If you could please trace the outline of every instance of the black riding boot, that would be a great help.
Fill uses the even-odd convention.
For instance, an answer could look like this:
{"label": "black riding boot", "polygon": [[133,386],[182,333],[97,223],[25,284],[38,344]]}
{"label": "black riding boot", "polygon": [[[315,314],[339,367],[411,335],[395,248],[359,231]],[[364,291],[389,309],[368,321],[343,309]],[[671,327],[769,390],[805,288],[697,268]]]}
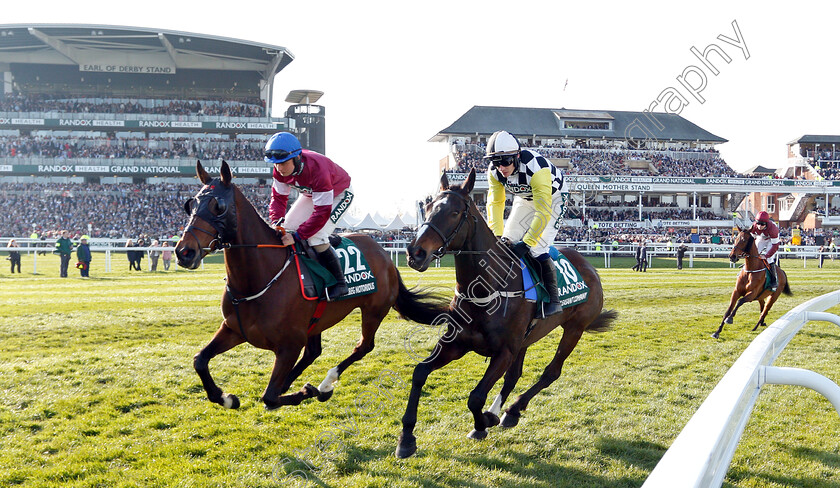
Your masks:
{"label": "black riding boot", "polygon": [[769,265],[770,275],[770,282],[769,286],[771,290],[775,292],[777,289],[777,285],[778,281],[777,276],[776,266],[775,264],[771,264]]}
{"label": "black riding boot", "polygon": [[349,293],[348,287],[345,280],[343,271],[341,268],[338,256],[333,248],[329,247],[325,251],[317,253],[318,260],[335,278],[337,283],[331,286],[327,290],[327,297],[328,301],[333,301]]}
{"label": "black riding boot", "polygon": [[559,299],[556,274],[556,269],[551,258],[540,260],[539,261],[541,268],[541,278],[543,283],[550,298],[550,302],[544,305],[544,314],[546,317],[562,311],[562,308]]}

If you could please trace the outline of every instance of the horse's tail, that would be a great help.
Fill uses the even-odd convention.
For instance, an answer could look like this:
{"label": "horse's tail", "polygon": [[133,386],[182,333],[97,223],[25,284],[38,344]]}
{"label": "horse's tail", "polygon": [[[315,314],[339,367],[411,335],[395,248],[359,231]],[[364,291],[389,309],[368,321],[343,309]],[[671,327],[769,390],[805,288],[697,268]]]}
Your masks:
{"label": "horse's tail", "polygon": [[610,310],[602,311],[596,319],[588,325],[585,330],[586,332],[595,333],[605,332],[611,330],[612,324],[618,317],[618,312],[611,308]]}
{"label": "horse's tail", "polygon": [[[406,288],[397,270],[399,286],[398,295],[394,307],[401,317],[425,325],[432,325],[440,322],[439,318],[441,315],[449,313],[449,300],[429,289],[422,289],[415,287],[410,290]],[[437,323],[434,319],[438,319]]]}
{"label": "horse's tail", "polygon": [[783,292],[785,295],[792,296],[793,294],[791,290],[788,282],[786,282],[784,288],[783,287]]}

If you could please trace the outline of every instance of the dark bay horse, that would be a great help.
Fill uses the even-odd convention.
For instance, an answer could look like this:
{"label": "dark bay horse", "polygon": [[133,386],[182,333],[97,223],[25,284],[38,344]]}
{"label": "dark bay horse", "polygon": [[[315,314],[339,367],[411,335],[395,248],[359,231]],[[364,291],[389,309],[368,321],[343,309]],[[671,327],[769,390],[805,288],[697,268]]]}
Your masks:
{"label": "dark bay horse", "polygon": [[[223,248],[227,285],[221,301],[223,321],[212,339],[194,358],[194,365],[210,400],[227,408],[238,408],[240,404],[237,396],[225,393],[215,384],[208,367],[210,359],[246,341],[256,347],[275,352],[275,362],[269,382],[261,398],[268,409],[297,404],[313,396],[323,401],[332,396],[334,383],[348,366],[363,357],[374,348],[374,334],[392,306],[404,317],[430,325],[445,303],[426,292],[406,289],[388,253],[370,237],[363,235],[347,235],[363,253],[377,281],[377,289],[374,293],[328,303],[319,321],[309,324],[317,304],[302,297],[291,248],[283,247],[275,229],[266,223],[233,182],[230,167],[222,161],[220,178],[212,179],[198,161],[196,167],[198,176],[204,187],[184,206],[191,217],[182,237],[175,247],[178,265],[190,269],[196,269],[208,253]],[[341,320],[357,307],[361,309],[361,338],[349,356],[330,371],[318,388],[308,384],[296,393],[284,395],[294,381],[321,353],[321,333]]]}
{"label": "dark bay horse", "polygon": [[772,306],[781,294],[792,295],[786,274],[782,268],[775,264],[778,279],[776,292],[764,288],[766,267],[758,252],[755,239],[750,232],[748,226],[738,223],[739,233],[729,255],[730,262],[736,263],[741,256],[745,259],[745,264],[741,269],[736,279],[736,284],[731,296],[730,302],[719,327],[711,336],[718,339],[725,324],[731,324],[739,307],[745,303],[758,300],[761,312],[758,321],[752,330],[757,330],[759,326],[766,326],[764,320]]}
{"label": "dark bay horse", "polygon": [[[440,338],[431,355],[415,367],[406,411],[402,419],[402,430],[396,452],[396,457],[405,458],[416,452],[416,439],[413,434],[421,392],[429,374],[472,351],[489,358],[489,364],[483,377],[469,396],[468,407],[474,418],[474,429],[468,437],[481,440],[487,436],[487,428],[501,423],[503,427],[514,427],[534,396],[559,378],[564,361],[576,346],[584,331],[593,332],[606,331],[617,317],[615,310],[602,311],[604,298],[599,274],[576,250],[564,249],[560,250],[577,269],[590,290],[588,300],[532,324],[537,305],[522,296],[523,277],[518,258],[493,234],[470,196],[475,182],[474,169],[461,186],[450,186],[445,173],[441,179],[441,191],[427,207],[425,221],[407,250],[410,267],[420,271],[426,270],[432,259],[448,251],[455,254],[456,294],[445,314],[446,334]],[[528,347],[545,336],[560,325],[564,331],[555,355],[536,384],[521,395],[506,410],[501,420],[497,416],[521,375]],[[490,390],[503,374],[505,378],[501,391],[487,412],[482,412]]]}

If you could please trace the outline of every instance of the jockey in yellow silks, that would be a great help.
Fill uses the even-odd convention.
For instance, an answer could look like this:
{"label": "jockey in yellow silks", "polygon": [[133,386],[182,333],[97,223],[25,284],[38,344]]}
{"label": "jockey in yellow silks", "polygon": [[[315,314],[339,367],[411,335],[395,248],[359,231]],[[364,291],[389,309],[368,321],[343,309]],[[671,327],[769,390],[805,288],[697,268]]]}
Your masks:
{"label": "jockey in yellow silks", "polygon": [[[550,315],[561,311],[557,288],[556,271],[548,252],[559,230],[569,192],[561,171],[537,152],[521,148],[517,138],[505,131],[496,131],[488,141],[485,158],[491,161],[487,171],[489,188],[487,202],[488,223],[494,234],[514,241],[514,252],[522,258],[527,252],[540,263],[542,280],[550,296],[550,303],[546,306],[545,315]],[[506,222],[504,218],[505,198],[507,191],[514,195],[512,210]]]}

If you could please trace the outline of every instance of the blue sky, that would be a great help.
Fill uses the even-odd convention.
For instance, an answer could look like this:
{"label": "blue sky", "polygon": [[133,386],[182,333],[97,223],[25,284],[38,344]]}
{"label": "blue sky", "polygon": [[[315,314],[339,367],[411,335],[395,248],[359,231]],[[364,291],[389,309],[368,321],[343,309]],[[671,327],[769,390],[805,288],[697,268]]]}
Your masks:
{"label": "blue sky", "polygon": [[[840,10],[837,5],[803,1],[775,9],[765,2],[568,2],[426,1],[418,3],[373,1],[254,2],[246,1],[220,5],[150,0],[118,6],[102,1],[58,2],[47,1],[4,4],[3,23],[90,23],[170,29],[262,42],[286,47],[297,57],[275,80],[275,98],[282,101],[291,89],[314,89],[326,92],[319,102],[327,108],[327,154],[350,171],[357,195],[355,214],[378,211],[385,216],[413,209],[413,202],[436,190],[438,161],[446,155],[446,146],[426,141],[475,105],[483,105],[641,111],[670,87],[680,92],[689,103],[681,108],[681,116],[730,141],[720,147],[723,157],[738,170],[760,164],[777,168],[786,161],[785,143],[804,134],[840,134],[837,123],[836,68],[831,54],[837,45],[831,24]],[[728,63],[710,53],[716,76],[690,50],[704,51],[711,43],[720,47],[732,60]],[[700,86],[704,79],[690,67],[695,66],[705,74],[705,86],[695,99],[677,79],[685,73],[688,85]],[[717,37],[736,38],[732,23],[736,21],[749,54]],[[275,115],[281,115],[286,105],[281,103]]]}

